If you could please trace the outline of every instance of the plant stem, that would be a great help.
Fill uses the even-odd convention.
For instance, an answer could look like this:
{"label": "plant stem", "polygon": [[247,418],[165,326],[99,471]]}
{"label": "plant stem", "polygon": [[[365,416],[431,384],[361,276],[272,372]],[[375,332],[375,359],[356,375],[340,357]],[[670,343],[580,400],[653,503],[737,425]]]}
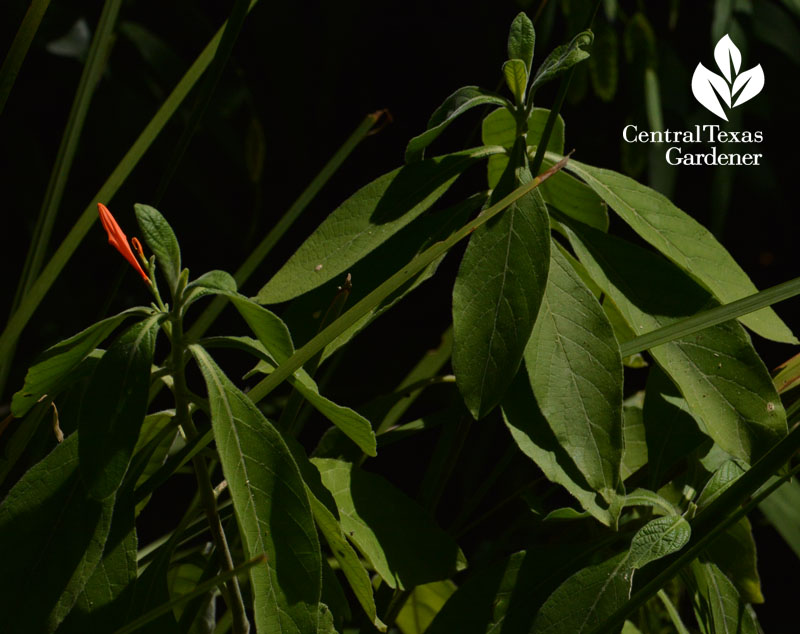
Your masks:
{"label": "plant stem", "polygon": [[[184,430],[190,442],[200,436],[191,419],[183,359],[184,347],[182,325],[180,318],[180,302],[173,307],[171,361],[172,365],[176,411],[176,420]],[[213,540],[220,557],[220,565],[224,572],[231,572],[235,569],[220,517],[217,511],[216,498],[206,462],[202,455],[195,455],[192,459],[202,503],[208,520]],[[229,607],[233,616],[233,630],[235,634],[248,634],[250,629],[238,580],[234,575],[226,583],[230,598]]]}

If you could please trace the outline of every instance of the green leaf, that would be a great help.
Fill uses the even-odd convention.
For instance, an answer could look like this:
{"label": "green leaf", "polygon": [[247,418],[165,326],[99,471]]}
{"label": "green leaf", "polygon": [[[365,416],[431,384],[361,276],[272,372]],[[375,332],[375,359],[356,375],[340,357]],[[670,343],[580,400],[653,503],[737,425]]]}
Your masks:
{"label": "green leaf", "polygon": [[648,455],[648,464],[650,487],[656,490],[665,484],[667,476],[680,461],[685,460],[709,438],[700,430],[706,426],[693,416],[686,401],[666,374],[657,366],[653,366],[649,373],[646,386],[643,414]]}
{"label": "green leaf", "polygon": [[[704,421],[707,433],[727,452],[751,464],[787,432],[785,412],[767,371],[745,332],[737,322],[730,321],[653,348],[651,354],[681,391],[693,413]],[[643,333],[673,322],[715,303],[708,293],[676,267],[659,256],[625,241],[587,228],[581,228],[580,233],[570,232],[571,240],[578,256],[597,282],[611,297],[635,332]]]}
{"label": "green leaf", "polygon": [[463,555],[451,537],[435,524],[431,516],[413,501],[381,477],[362,470],[346,462],[330,459],[313,459],[312,463],[319,469],[324,486],[331,492],[338,508],[342,528],[348,537],[386,583],[393,588],[407,588],[446,578],[466,566]]}
{"label": "green leaf", "polygon": [[[604,232],[608,230],[609,222],[607,207],[599,197],[586,185],[563,171],[560,171],[547,180],[540,188],[541,193],[548,205],[552,206],[573,219]],[[544,170],[549,168],[554,164],[546,159],[543,163]]]}
{"label": "green leaf", "polygon": [[3,573],[0,577],[0,612],[3,616],[3,628],[9,632],[53,632],[71,609],[101,558],[110,527],[114,502],[113,496],[102,502],[89,498],[78,471],[78,435],[72,434],[41,461],[28,470],[11,490],[0,507],[0,557]]}
{"label": "green leaf", "polygon": [[403,634],[424,634],[432,621],[448,599],[456,590],[455,584],[449,580],[444,580],[430,583],[415,587],[407,599],[396,620],[396,624]]}
{"label": "green leaf", "polygon": [[549,597],[539,612],[531,630],[531,634],[581,634],[592,630],[610,616],[627,601],[630,584],[630,570],[627,564],[627,553],[622,553],[602,563],[585,568],[572,575]]}
{"label": "green leaf", "polygon": [[380,631],[386,631],[386,625],[378,618],[369,576],[357,555],[345,537],[341,525],[332,512],[309,491],[309,497],[313,514],[318,527],[328,543],[332,553],[338,562],[353,592],[370,621]]}
{"label": "green leaf", "polygon": [[[482,142],[488,146],[497,145],[502,146],[510,152],[515,144],[517,137],[517,125],[513,114],[506,108],[500,108],[491,112],[482,121]],[[536,146],[540,141],[550,110],[542,108],[533,108],[527,122],[527,144]],[[488,182],[491,188],[495,188],[508,164],[509,158],[507,154],[498,154],[489,157],[487,166]],[[559,114],[556,120],[548,142],[547,149],[555,153],[563,153],[564,143],[564,122]]]}
{"label": "green leaf", "polygon": [[515,98],[516,103],[520,104],[524,103],[526,86],[528,77],[526,65],[524,61],[520,59],[510,59],[503,64],[502,70],[508,87]]}
{"label": "green leaf", "polygon": [[507,632],[529,632],[536,613],[547,598],[570,573],[570,568],[574,568],[586,553],[575,554],[582,548],[571,544],[518,552],[482,568],[469,571],[465,581],[445,604],[427,630],[425,634],[499,634]]}
{"label": "green leaf", "polygon": [[[318,411],[336,426],[363,451],[370,456],[375,457],[377,444],[371,423],[357,412],[347,407],[341,406],[320,395],[318,386],[308,373],[301,368],[287,381]],[[233,347],[244,350],[261,359],[256,371],[268,373],[274,371],[277,363],[261,343],[246,337],[218,337],[202,341],[206,346]],[[261,310],[268,311],[259,306],[255,305]]]}
{"label": "green leaf", "polygon": [[550,247],[551,260],[546,290],[535,326],[524,352],[525,363],[535,398],[557,441],[570,457],[591,487],[611,503],[620,488],[620,472],[623,454],[622,391],[622,366],[618,345],[611,327],[599,303],[558,249]]}
{"label": "green leaf", "polygon": [[159,323],[164,316],[159,314],[132,326],[109,348],[97,365],[84,395],[78,425],[81,435],[80,452],[80,465],[81,475],[91,496],[101,500],[114,493],[122,482],[138,439],[139,431],[147,410],[150,375]]}
{"label": "green leaf", "polygon": [[21,418],[46,394],[52,395],[58,391],[63,379],[73,373],[80,363],[128,317],[149,314],[149,310],[142,307],[129,309],[94,324],[79,333],[48,348],[27,372],[24,385],[12,398],[12,412],[15,417]]}
{"label": "green leaf", "polygon": [[[723,304],[757,293],[755,285],[727,251],[708,230],[659,193],[625,176],[612,171],[594,167],[571,160],[566,167],[582,179],[628,224],[642,237],[706,288]],[[769,307],[740,318],[741,322],[763,337],[785,343],[799,343],[789,329]]]}
{"label": "green leaf", "polygon": [[768,497],[760,503],[759,508],[800,560],[800,482],[794,479],[785,483]]}
{"label": "green leaf", "polygon": [[509,59],[520,59],[525,63],[526,73],[530,71],[535,47],[535,34],[534,25],[524,12],[520,12],[516,16],[511,25],[508,37],[507,48]]}
{"label": "green leaf", "polygon": [[644,506],[651,507],[660,514],[673,515],[677,515],[680,511],[670,502],[657,493],[648,489],[638,488],[631,492],[626,494],[624,506]]}
{"label": "green leaf", "polygon": [[468,110],[475,107],[490,104],[502,106],[510,106],[509,102],[501,96],[476,86],[465,86],[452,93],[432,115],[428,122],[426,131],[410,140],[405,150],[405,161],[409,164],[423,159],[425,149],[459,116]]}
{"label": "green leaf", "polygon": [[112,632],[126,622],[134,583],[137,578],[137,540],[134,522],[134,511],[132,503],[127,494],[116,498],[111,525],[102,558],[98,563],[83,589],[74,607],[58,630],[59,634],[85,634],[89,632]]}
{"label": "green leaf", "polygon": [[745,602],[759,604],[764,602],[756,561],[756,545],[753,538],[751,525],[747,517],[743,517],[740,521],[714,539],[706,550],[706,555],[709,560],[716,565],[735,586]]}
{"label": "green leaf", "polygon": [[[465,223],[486,202],[487,194],[479,193],[452,207],[423,215],[411,223],[351,268],[352,287],[347,298],[348,305],[353,305],[365,297],[404,265],[435,242],[445,239]],[[312,338],[318,331],[325,312],[322,308],[331,304],[340,287],[342,279],[333,279],[324,285],[294,300],[281,315],[289,327],[296,342],[305,342]],[[424,282],[435,274],[445,255],[433,262],[420,273],[413,276],[402,286],[325,347],[321,361],[325,360]]]}
{"label": "green leaf", "polygon": [[651,562],[677,552],[687,544],[691,535],[691,528],[687,520],[679,515],[670,515],[653,519],[637,531],[632,540],[629,552],[629,565],[634,570],[639,569]]}
{"label": "green leaf", "polygon": [[[458,387],[469,410],[476,419],[484,417],[498,404],[520,365],[526,344],[531,334],[544,293],[550,260],[549,218],[540,193],[535,191],[509,206],[501,215],[477,229],[472,235],[462,260],[453,290],[453,317],[454,339],[452,361]],[[524,139],[519,139],[514,147],[515,160],[510,164],[490,200],[491,204],[531,178],[524,155]]]}
{"label": "green leaf", "polygon": [[147,244],[156,256],[157,260],[166,279],[174,297],[181,271],[181,254],[177,239],[170,225],[161,213],[151,206],[138,203],[134,205],[136,217],[144,238]]}
{"label": "green leaf", "polygon": [[595,28],[591,57],[589,61],[590,74],[593,88],[596,95],[603,101],[608,102],[612,101],[617,91],[618,77],[618,51],[619,47],[617,35],[615,29],[605,23]]}
{"label": "green leaf", "polygon": [[559,46],[552,51],[539,68],[532,82],[530,90],[530,96],[544,83],[549,81],[576,64],[589,57],[589,53],[582,49],[591,45],[593,41],[593,33],[587,30],[580,33],[573,38],[570,43]]}
{"label": "green leaf", "polygon": [[362,188],[330,214],[275,275],[259,292],[256,300],[262,304],[274,304],[294,298],[338,277],[433,205],[463,171],[483,158],[499,151],[496,147],[466,151],[414,163],[397,169],[379,178]]}
{"label": "green leaf", "polygon": [[621,477],[623,481],[648,463],[648,453],[645,428],[643,420],[643,411],[641,407],[629,405],[623,405],[623,459],[620,469]]}
{"label": "green leaf", "polygon": [[224,474],[230,490],[247,557],[266,554],[268,562],[250,568],[250,577],[254,599],[254,611],[257,630],[267,632],[277,631],[295,634],[317,633],[317,614],[321,588],[321,554],[306,489],[297,466],[288,448],[278,432],[246,395],[233,385],[204,349],[197,345],[190,345],[190,351],[199,365],[208,389],[214,435]]}
{"label": "green leaf", "polygon": [[757,634],[759,630],[755,622],[737,592],[735,587],[716,565],[695,560],[690,567],[691,572],[698,595],[698,605],[700,613],[698,620],[705,621],[707,632],[714,632],[744,634]]}
{"label": "green leaf", "polygon": [[536,463],[548,479],[564,487],[588,511],[599,521],[608,527],[614,524],[616,519],[608,505],[598,493],[590,487],[585,478],[560,444],[541,412],[531,389],[530,382],[524,372],[519,372],[505,396],[502,405],[503,416],[514,440],[523,452]]}
{"label": "green leaf", "polygon": [[714,472],[703,488],[696,501],[696,505],[700,508],[706,507],[718,497],[740,477],[744,474],[746,470],[745,466],[741,465],[734,460],[725,460]]}
{"label": "green leaf", "polygon": [[[138,488],[158,472],[165,462],[176,439],[180,433],[173,421],[175,413],[174,409],[148,414],[144,419],[134,451],[135,458],[132,462],[131,470],[132,472],[140,451],[147,451],[146,463],[140,466],[140,470],[133,488]],[[135,513],[137,517],[150,500],[149,495],[136,503]],[[155,438],[160,438],[156,446],[148,446]],[[165,428],[171,424],[172,432],[164,433]]]}
{"label": "green leaf", "polygon": [[237,293],[237,285],[235,280],[229,273],[219,270],[213,270],[203,274],[187,285],[184,294],[184,308],[198,300],[209,295],[232,293]]}

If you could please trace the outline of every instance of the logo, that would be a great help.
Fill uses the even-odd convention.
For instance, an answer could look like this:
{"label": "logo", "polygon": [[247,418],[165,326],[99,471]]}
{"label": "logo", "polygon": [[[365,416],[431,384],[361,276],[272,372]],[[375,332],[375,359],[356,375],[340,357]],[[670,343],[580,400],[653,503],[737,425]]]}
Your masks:
{"label": "logo", "polygon": [[764,73],[760,64],[746,71],[739,72],[742,61],[741,53],[727,34],[719,40],[714,50],[714,59],[722,75],[717,74],[698,63],[692,78],[692,92],[699,103],[721,119],[728,121],[725,108],[730,109],[743,104],[759,94],[764,86]]}

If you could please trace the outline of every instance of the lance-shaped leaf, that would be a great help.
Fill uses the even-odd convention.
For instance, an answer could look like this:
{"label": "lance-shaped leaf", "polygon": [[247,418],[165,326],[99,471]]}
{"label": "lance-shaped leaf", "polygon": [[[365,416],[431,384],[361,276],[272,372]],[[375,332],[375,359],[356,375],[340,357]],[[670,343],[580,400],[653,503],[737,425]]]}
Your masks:
{"label": "lance-shaped leaf", "polygon": [[531,84],[530,93],[531,97],[540,86],[581,61],[589,57],[589,53],[583,49],[590,46],[593,41],[593,35],[591,31],[583,31],[577,35],[567,44],[559,46],[552,51],[539,68]]}
{"label": "lance-shaped leaf", "polygon": [[499,148],[478,148],[409,164],[382,176],[362,188],[332,212],[266,285],[258,292],[257,301],[262,304],[272,304],[287,301],[338,277],[433,205],[462,172],[487,156],[500,152]]}
{"label": "lance-shaped leaf", "polygon": [[314,517],[320,530],[323,535],[357,599],[372,623],[380,631],[386,631],[386,625],[378,618],[373,595],[373,591],[369,576],[344,534],[340,523],[330,510],[309,491],[309,497]]}
{"label": "lance-shaped leaf", "polygon": [[96,367],[83,398],[78,427],[81,435],[80,452],[80,468],[82,477],[90,494],[97,499],[102,499],[114,493],[121,483],[130,462],[147,409],[150,374],[159,324],[163,317],[159,313],[129,328],[106,352]]}
{"label": "lance-shaped leaf", "polygon": [[582,634],[593,630],[627,601],[630,584],[630,571],[627,561],[627,553],[622,553],[602,563],[585,568],[569,577],[547,600],[539,612],[531,630],[531,634]]}
{"label": "lance-shaped leaf", "polygon": [[735,586],[714,563],[705,563],[695,560],[690,567],[694,587],[697,591],[697,602],[694,609],[698,614],[698,620],[705,623],[705,631],[710,632],[745,634],[757,634],[759,630],[754,619],[737,592]]}
{"label": "lance-shaped leaf", "polygon": [[322,569],[320,547],[306,490],[297,465],[279,433],[247,396],[234,386],[204,349],[193,344],[190,349],[201,370],[208,390],[213,431],[224,474],[227,481],[248,559],[266,553],[268,562],[250,568],[256,626],[258,631],[292,634],[313,634],[317,632],[318,606],[320,599]]}
{"label": "lance-shaped leaf", "polygon": [[[614,211],[642,237],[711,292],[723,304],[757,293],[755,285],[727,251],[708,230],[676,206],[663,195],[621,174],[570,160],[566,167],[586,182]],[[785,343],[797,343],[797,339],[770,307],[743,316],[740,321],[763,337]]]}
{"label": "lance-shaped leaf", "polygon": [[102,558],[98,563],[79,596],[74,607],[59,629],[59,634],[85,634],[89,632],[112,632],[126,623],[128,610],[132,596],[133,585],[137,578],[137,540],[134,522],[134,509],[132,500],[128,495],[121,494],[115,501],[111,525]]}
{"label": "lance-shaped leaf", "polygon": [[599,521],[608,526],[615,525],[619,508],[612,508],[586,481],[584,476],[558,441],[548,423],[540,411],[530,386],[530,382],[525,372],[520,371],[513,381],[503,400],[502,407],[503,416],[514,440],[523,452],[535,462],[549,480],[562,486],[577,499],[579,503]]}
{"label": "lance-shaped leaf", "polygon": [[60,388],[61,381],[75,371],[80,363],[128,317],[147,314],[150,310],[140,307],[129,309],[94,324],[77,334],[56,344],[45,351],[33,366],[28,370],[23,387],[13,396],[11,409],[14,416],[21,419],[39,400],[45,394],[54,395]]}
{"label": "lance-shaped leaf", "polygon": [[[742,327],[734,320],[653,348],[649,352],[678,387],[693,413],[704,421],[707,433],[727,452],[751,464],[787,432],[785,412],[767,371]],[[570,231],[570,238],[577,255],[601,288],[610,295],[631,328],[639,335],[693,314],[716,303],[710,295],[679,269],[658,255],[615,237],[583,227],[578,231]]]}
{"label": "lance-shaped leaf", "polygon": [[[550,258],[549,217],[539,191],[533,191],[508,207],[501,215],[477,229],[472,235],[462,260],[453,290],[453,317],[454,339],[452,360],[458,386],[469,410],[476,419],[482,418],[498,404],[520,365],[524,349],[532,331],[545,289]],[[490,201],[497,201],[521,183],[530,182],[531,176],[527,168],[524,139],[520,138],[515,145],[512,159]]]}
{"label": "lance-shaped leaf", "polygon": [[89,498],[78,471],[78,434],[72,434],[41,461],[27,471],[11,490],[0,507],[0,557],[3,573],[0,577],[0,611],[3,615],[3,630],[10,632],[53,632],[71,609],[101,558],[111,523],[114,500],[112,496],[101,502]]}
{"label": "lance-shaped leaf", "polygon": [[760,579],[756,564],[756,545],[753,537],[751,525],[746,516],[741,520],[719,535],[714,539],[706,550],[706,557],[717,566],[732,582],[736,587],[741,597],[748,603],[763,603],[764,599],[761,589]]}
{"label": "lance-shaped leaf", "polygon": [[504,106],[511,105],[507,100],[496,94],[476,86],[465,86],[453,92],[431,116],[428,122],[426,131],[410,140],[405,151],[405,157],[406,163],[411,163],[422,159],[426,148],[459,116],[470,109],[479,106],[490,104]]}
{"label": "lance-shaped leaf", "polygon": [[181,271],[181,254],[177,239],[170,225],[161,213],[151,206],[142,204],[135,204],[136,217],[146,242],[155,255],[163,273],[173,294],[176,290]]}
{"label": "lance-shaped leaf", "polygon": [[224,293],[237,293],[237,285],[234,279],[229,273],[219,270],[212,270],[200,276],[188,285],[185,290],[183,304],[185,310],[190,305],[200,299],[209,295]]}
{"label": "lance-shaped leaf", "polygon": [[720,98],[729,109],[731,106],[731,90],[729,86],[722,77],[698,63],[692,78],[692,91],[698,102],[714,114],[726,121],[728,120],[727,115],[720,102]]}
{"label": "lance-shaped leaf", "polygon": [[507,44],[508,59],[520,59],[525,63],[526,71],[530,72],[535,46],[535,30],[532,22],[524,12],[520,12],[513,21],[510,28]]}
{"label": "lance-shaped leaf", "polygon": [[611,326],[600,305],[558,248],[550,247],[551,261],[546,289],[535,327],[525,349],[525,364],[537,402],[557,440],[583,475],[590,486],[610,502],[618,491],[623,453],[622,396],[622,365],[618,345]]}
{"label": "lance-shaped leaf", "polygon": [[653,519],[637,531],[632,540],[629,552],[629,564],[632,569],[639,569],[651,562],[676,552],[683,548],[689,541],[691,534],[691,528],[688,521],[679,515],[670,515]]}
{"label": "lance-shaped leaf", "polygon": [[416,503],[381,477],[362,470],[346,462],[330,459],[312,459],[319,470],[324,485],[334,497],[339,512],[342,529],[385,582],[391,587],[407,588],[446,578],[465,567],[464,557],[454,540],[433,522],[431,516]]}
{"label": "lance-shaped leaf", "polygon": [[[287,381],[318,411],[336,426],[363,451],[370,456],[375,456],[377,443],[372,426],[368,420],[352,409],[336,404],[320,394],[317,384],[306,371],[301,368]],[[247,337],[228,337],[211,338],[202,342],[207,346],[231,347],[240,349],[252,354],[261,360],[254,371],[270,373],[277,367],[276,359],[262,343]],[[261,310],[267,311],[258,305],[252,304]]]}
{"label": "lance-shaped leaf", "polygon": [[396,623],[404,634],[423,634],[428,631],[430,624],[447,600],[456,590],[455,584],[449,580],[444,580],[418,586],[413,589],[405,604],[398,615]]}
{"label": "lance-shaped leaf", "polygon": [[514,96],[517,104],[523,104],[525,97],[525,91],[528,77],[525,63],[519,59],[512,59],[505,62],[502,68],[506,83],[509,89]]}

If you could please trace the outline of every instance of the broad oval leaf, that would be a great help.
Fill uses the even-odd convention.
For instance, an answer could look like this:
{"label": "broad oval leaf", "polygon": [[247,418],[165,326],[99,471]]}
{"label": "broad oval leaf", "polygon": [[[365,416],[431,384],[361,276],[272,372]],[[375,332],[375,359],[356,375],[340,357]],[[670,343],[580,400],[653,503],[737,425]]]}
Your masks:
{"label": "broad oval leaf", "polygon": [[[721,303],[728,303],[757,292],[755,285],[727,251],[706,228],[677,207],[663,195],[619,173],[570,160],[566,167],[582,179],[628,224],[644,239],[710,291]],[[791,332],[770,307],[739,318],[741,322],[763,337],[783,343],[799,343]]]}
{"label": "broad oval leaf", "polygon": [[500,152],[501,148],[479,148],[412,163],[382,176],[362,188],[332,212],[265,286],[258,292],[257,301],[262,304],[273,304],[289,300],[313,289],[339,276],[433,205],[466,169],[488,156]]}
{"label": "broad oval leaf", "polygon": [[101,500],[114,493],[120,485],[127,470],[147,410],[150,375],[159,325],[165,316],[158,314],[130,327],[106,352],[96,367],[83,398],[78,427],[81,435],[80,452],[80,467],[81,475],[91,496]]}
{"label": "broad oval leaf", "polygon": [[138,203],[134,205],[136,217],[144,238],[146,242],[155,255],[172,293],[176,291],[181,271],[181,255],[178,241],[171,227],[163,215],[157,210],[151,206]]}
{"label": "broad oval leaf", "polygon": [[3,615],[3,630],[10,632],[53,632],[71,609],[101,558],[111,523],[114,500],[112,496],[101,502],[89,497],[78,470],[78,434],[72,434],[41,461],[28,470],[11,490],[0,507],[0,557],[3,573],[0,577],[0,611]]}
{"label": "broad oval leaf", "polygon": [[407,164],[423,159],[425,149],[459,116],[468,110],[475,107],[490,104],[502,106],[510,105],[508,101],[500,96],[476,86],[465,86],[452,93],[430,117],[426,131],[410,140],[405,151],[405,159]]}
{"label": "broad oval leaf", "polygon": [[[734,320],[652,348],[650,353],[678,387],[693,413],[704,421],[707,433],[727,452],[751,464],[787,433],[785,412],[767,371],[742,327]],[[584,227],[577,231],[569,231],[570,239],[580,259],[603,290],[610,295],[630,326],[639,334],[667,325],[715,304],[712,297],[679,269],[658,255],[615,237]]]}
{"label": "broad oval leaf", "polygon": [[535,34],[534,25],[524,12],[519,12],[511,24],[507,44],[508,59],[519,59],[524,62],[527,72],[530,72],[535,46]]}
{"label": "broad oval leaf", "polygon": [[557,440],[547,421],[541,413],[530,386],[530,382],[525,372],[520,371],[513,381],[503,400],[502,413],[513,439],[525,455],[535,462],[549,480],[562,486],[577,499],[583,508],[604,525],[611,526],[616,524],[616,516],[619,509],[613,509],[587,482],[572,460]]}
{"label": "broad oval leaf", "polygon": [[581,61],[589,57],[589,53],[583,49],[590,46],[593,41],[593,33],[587,30],[578,34],[567,44],[559,46],[551,52],[539,68],[531,84],[530,96],[544,83],[552,79]]}
{"label": "broad oval leaf", "polygon": [[321,587],[322,564],[319,544],[307,492],[297,465],[279,433],[247,396],[234,386],[204,349],[197,345],[191,345],[190,350],[201,370],[209,393],[213,431],[224,474],[227,481],[248,559],[266,553],[267,563],[250,568],[256,626],[258,631],[298,634],[316,634]]}
{"label": "broad oval leaf", "polygon": [[11,407],[12,414],[18,418],[22,417],[46,394],[53,395],[58,389],[62,379],[74,371],[82,361],[128,317],[149,314],[151,310],[141,307],[129,309],[94,324],[79,333],[48,348],[28,371],[22,388],[14,394]]}
{"label": "broad oval leaf", "polygon": [[557,440],[586,479],[587,484],[611,503],[620,487],[620,472],[623,454],[622,391],[622,365],[618,345],[611,326],[600,305],[558,248],[550,247],[551,260],[547,284],[536,324],[524,352],[525,363],[535,397]]}
{"label": "broad oval leaf", "polygon": [[626,603],[629,597],[630,577],[630,570],[627,564],[627,553],[622,553],[602,563],[585,568],[572,575],[549,597],[539,612],[531,630],[531,634],[581,634],[592,631]]}
{"label": "broad oval leaf", "polygon": [[629,564],[632,569],[639,569],[651,562],[676,552],[683,548],[689,541],[691,534],[691,528],[687,520],[679,515],[669,515],[654,519],[638,530],[632,540],[629,552]]}
{"label": "broad oval leaf", "polygon": [[454,540],[438,526],[426,511],[380,476],[369,473],[349,463],[331,459],[313,459],[312,463],[319,469],[324,485],[334,497],[339,512],[342,529],[385,582],[391,587],[407,588],[450,577],[455,572],[465,567],[464,557]]}
{"label": "broad oval leaf", "polygon": [[741,465],[735,460],[725,460],[714,472],[703,488],[695,503],[699,509],[706,507],[718,497],[740,477],[746,472],[745,466]]}
{"label": "broad oval leaf", "polygon": [[[472,235],[462,260],[453,290],[453,319],[454,339],[452,361],[458,387],[469,410],[476,419],[484,417],[498,404],[520,365],[525,347],[533,328],[545,288],[550,259],[549,217],[540,193],[533,191],[511,205],[500,215],[477,229]],[[531,179],[524,156],[524,139],[520,138],[514,148],[515,161],[510,164],[489,202],[497,201],[517,187],[519,182],[527,182]]]}

